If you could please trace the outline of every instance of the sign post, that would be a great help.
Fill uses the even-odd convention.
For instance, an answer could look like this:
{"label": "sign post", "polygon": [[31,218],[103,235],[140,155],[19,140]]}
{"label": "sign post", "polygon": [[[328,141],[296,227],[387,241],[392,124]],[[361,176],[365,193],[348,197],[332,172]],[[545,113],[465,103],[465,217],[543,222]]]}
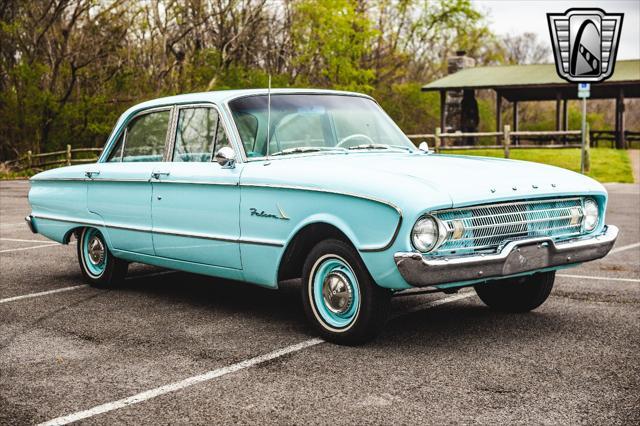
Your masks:
{"label": "sign post", "polygon": [[587,130],[586,121],[586,100],[590,95],[590,83],[578,83],[578,98],[582,98],[582,113],[581,136],[581,173],[584,174],[585,172],[585,166],[587,151],[586,143],[588,143],[588,138],[586,134]]}

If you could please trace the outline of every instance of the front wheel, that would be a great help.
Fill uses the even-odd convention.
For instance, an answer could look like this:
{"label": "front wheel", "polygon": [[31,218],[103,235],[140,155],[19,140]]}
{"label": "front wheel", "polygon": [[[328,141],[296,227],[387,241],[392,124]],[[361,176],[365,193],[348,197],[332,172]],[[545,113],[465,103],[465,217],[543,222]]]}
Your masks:
{"label": "front wheel", "polygon": [[308,255],[303,268],[302,300],[304,309],[308,318],[323,337],[327,340],[335,343],[349,345],[361,344],[375,337],[384,325],[389,312],[391,292],[375,284],[358,254],[351,246],[340,240],[326,240],[317,244]]}
{"label": "front wheel", "polygon": [[477,294],[484,303],[491,308],[499,311],[508,312],[528,312],[538,307],[544,303],[550,294],[554,284],[555,276],[555,270],[550,272],[538,273],[529,276],[504,279],[486,283],[479,284],[474,287]]}
{"label": "front wheel", "polygon": [[77,250],[80,267],[84,278],[91,286],[101,288],[111,287],[122,281],[127,273],[128,263],[125,261],[114,257],[109,250],[103,235],[97,228],[84,228],[80,234],[78,239]]}

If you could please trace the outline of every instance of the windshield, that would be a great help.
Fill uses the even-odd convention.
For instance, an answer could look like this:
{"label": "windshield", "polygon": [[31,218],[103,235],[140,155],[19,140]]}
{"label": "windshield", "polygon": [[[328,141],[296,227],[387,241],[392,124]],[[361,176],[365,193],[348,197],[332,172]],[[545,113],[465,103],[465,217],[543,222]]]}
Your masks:
{"label": "windshield", "polygon": [[[412,143],[375,102],[368,98],[353,96],[314,94],[280,94],[271,96],[271,110],[269,119],[267,95],[244,97],[231,101],[229,105],[246,153],[249,158],[321,151],[330,151],[346,152],[352,150],[396,151],[401,150],[411,151],[415,149]],[[270,120],[270,129],[266,128]]]}

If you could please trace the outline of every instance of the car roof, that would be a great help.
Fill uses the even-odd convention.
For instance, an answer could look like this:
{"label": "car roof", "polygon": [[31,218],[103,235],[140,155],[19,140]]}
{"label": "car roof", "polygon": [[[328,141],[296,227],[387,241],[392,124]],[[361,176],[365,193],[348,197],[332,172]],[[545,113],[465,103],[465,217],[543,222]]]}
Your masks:
{"label": "car roof", "polygon": [[[255,95],[264,95],[268,94],[268,89],[262,88],[259,89],[226,90],[192,93],[154,99],[137,104],[124,113],[125,116],[135,111],[174,104],[196,103],[203,102],[213,102],[217,104],[224,103],[236,98]],[[329,94],[336,95],[365,97],[370,98],[370,96],[361,93],[344,91],[317,89],[279,88],[271,88],[271,95],[284,94]]]}

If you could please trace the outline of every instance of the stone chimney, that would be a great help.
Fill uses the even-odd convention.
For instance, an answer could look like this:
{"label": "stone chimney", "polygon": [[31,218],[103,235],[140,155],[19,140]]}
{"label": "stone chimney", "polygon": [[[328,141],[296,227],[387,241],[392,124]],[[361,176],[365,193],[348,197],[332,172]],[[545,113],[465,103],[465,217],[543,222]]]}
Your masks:
{"label": "stone chimney", "polygon": [[448,68],[448,74],[452,74],[463,69],[473,67],[475,66],[476,62],[473,58],[466,56],[466,51],[462,50],[457,50],[455,56],[451,56],[447,58]]}
{"label": "stone chimney", "polygon": [[[446,121],[448,129],[442,131],[478,131],[472,128],[475,126],[469,126],[469,121],[467,117],[462,117],[469,114],[463,114],[462,107],[462,102],[465,95],[463,90],[453,91],[447,91],[446,108]],[[474,67],[476,63],[475,59],[466,56],[466,51],[462,50],[457,50],[455,56],[447,57],[448,74],[452,74],[467,68]],[[471,95],[475,102],[475,95],[474,91],[466,91],[471,93],[466,93],[468,102]],[[460,139],[455,141],[463,142]]]}

